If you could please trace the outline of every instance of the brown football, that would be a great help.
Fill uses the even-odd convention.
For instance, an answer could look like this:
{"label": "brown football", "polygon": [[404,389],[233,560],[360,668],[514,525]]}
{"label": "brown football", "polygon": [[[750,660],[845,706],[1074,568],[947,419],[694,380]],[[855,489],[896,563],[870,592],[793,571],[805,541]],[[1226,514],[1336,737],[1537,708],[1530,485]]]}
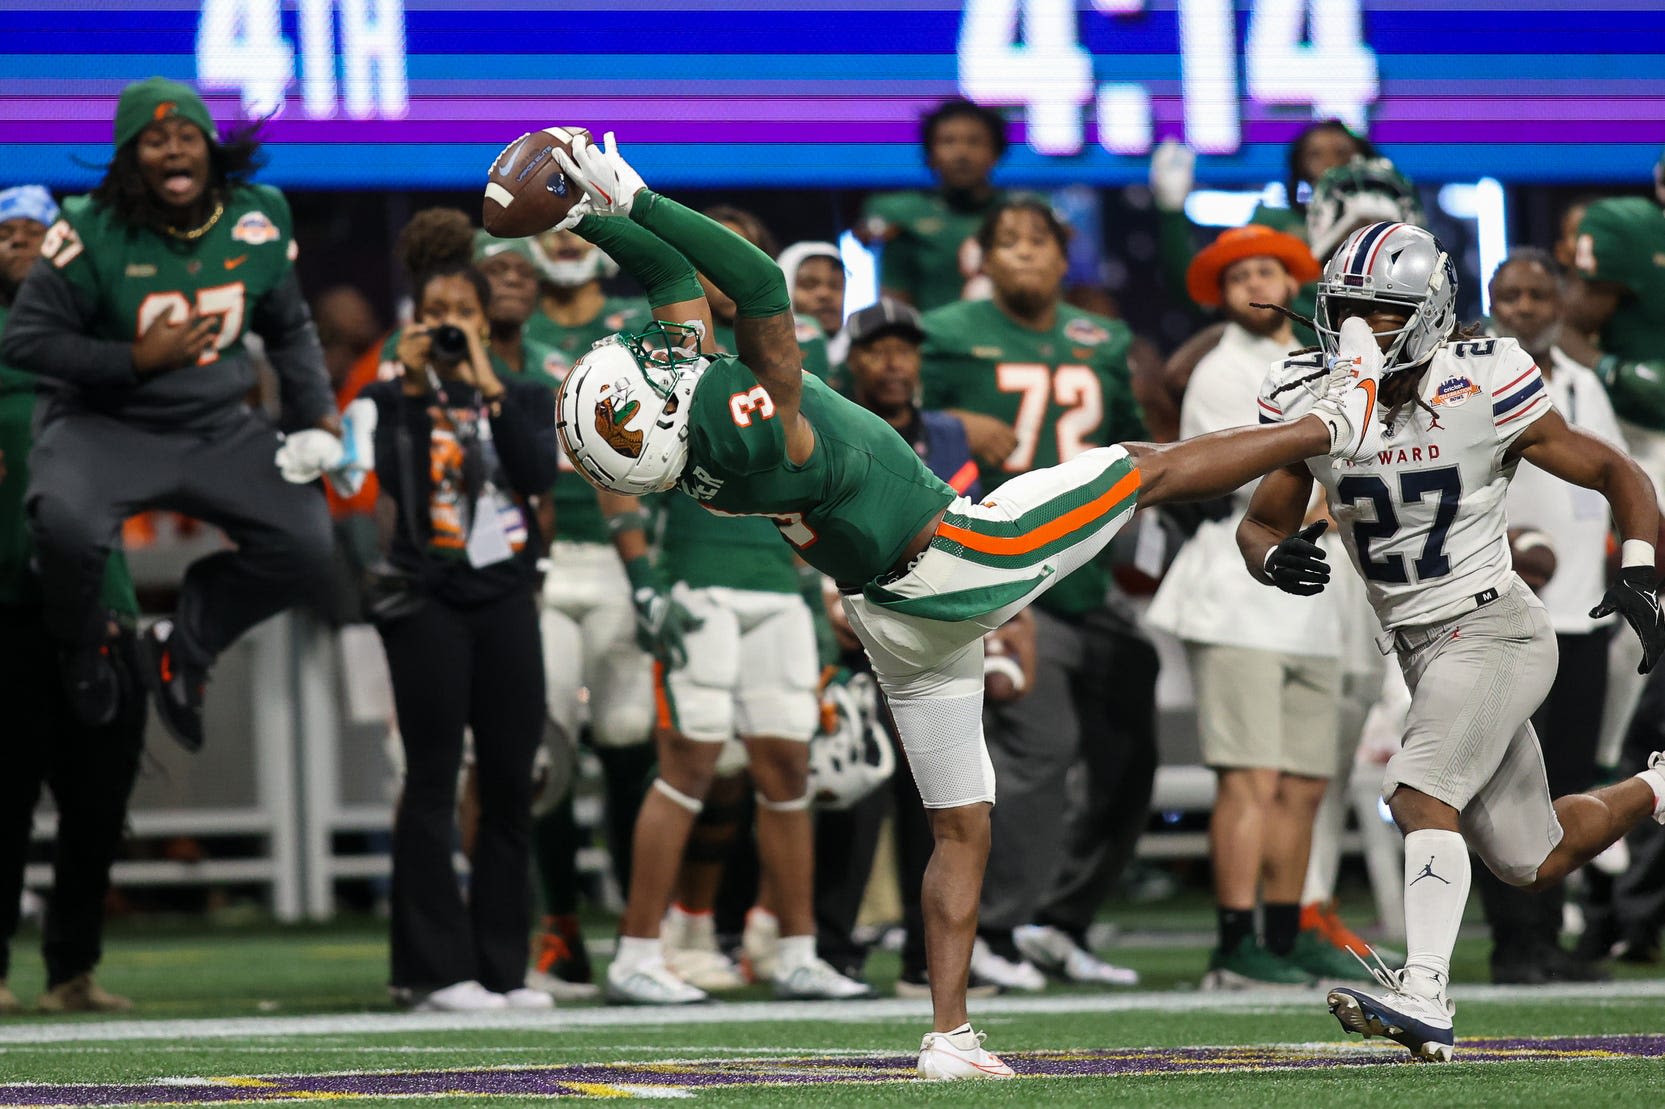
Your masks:
{"label": "brown football", "polygon": [[522,136],[503,149],[492,165],[484,192],[482,223],[490,234],[504,238],[517,238],[537,234],[559,223],[583,194],[577,183],[569,180],[552,155],[558,149],[570,152],[571,142],[580,136],[589,139],[589,132],[582,128],[551,127]]}

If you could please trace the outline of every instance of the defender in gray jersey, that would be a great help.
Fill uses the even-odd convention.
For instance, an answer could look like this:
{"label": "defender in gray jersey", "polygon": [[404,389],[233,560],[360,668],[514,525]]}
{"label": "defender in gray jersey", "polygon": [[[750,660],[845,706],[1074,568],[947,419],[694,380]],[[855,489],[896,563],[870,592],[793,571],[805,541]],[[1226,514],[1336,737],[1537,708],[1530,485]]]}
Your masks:
{"label": "defender in gray jersey", "polygon": [[[979,504],[955,495],[887,423],[803,372],[787,290],[779,268],[736,234],[651,191],[613,149],[610,134],[605,154],[580,140],[556,158],[598,214],[630,218],[679,250],[737,304],[737,358],[710,359],[687,347],[693,329],[662,329],[598,344],[568,374],[558,404],[558,432],[581,472],[615,493],[643,493],[677,488],[715,513],[767,516],[806,562],[841,583],[850,625],[863,642],[887,698],[936,837],[923,894],[935,1028],[923,1040],[918,1072],[926,1078],[1010,1078],[1012,1070],[984,1048],[966,1018],[965,991],[995,791],[982,735],[983,637],[1098,553],[1139,505],[1216,496],[1280,465],[1320,453],[1355,454],[1377,389],[1374,376],[1342,361],[1324,371],[1309,418],[1279,428],[1240,428],[1165,447],[1135,444],[1087,450],[1059,466],[1022,475]],[[685,789],[660,779],[653,789],[673,803]]]}
{"label": "defender in gray jersey", "polygon": [[1262,422],[1285,421],[1305,408],[1295,382],[1323,372],[1327,353],[1364,356],[1380,364],[1379,417],[1364,450],[1348,460],[1311,459],[1263,478],[1237,534],[1248,569],[1262,581],[1299,595],[1321,591],[1330,574],[1311,528],[1297,534],[1315,479],[1324,486],[1332,515],[1384,628],[1383,649],[1395,648],[1413,697],[1402,748],[1388,764],[1382,791],[1405,838],[1407,963],[1402,970],[1376,969],[1382,991],[1339,988],[1328,993],[1329,1007],[1348,1031],[1393,1038],[1425,1061],[1449,1060],[1453,1042],[1448,963],[1470,884],[1470,847],[1502,880],[1535,890],[1558,881],[1649,815],[1665,823],[1665,753],[1655,754],[1648,771],[1604,789],[1550,800],[1538,743],[1529,721],[1555,677],[1557,644],[1543,606],[1512,571],[1503,499],[1519,459],[1606,496],[1624,539],[1624,572],[1592,615],[1620,611],[1642,640],[1644,673],[1665,649],[1665,627],[1655,595],[1654,550],[1659,515],[1647,474],[1609,443],[1568,425],[1554,409],[1534,360],[1511,339],[1455,337],[1455,268],[1432,234],[1404,223],[1378,223],[1352,233],[1327,264],[1319,286],[1316,324],[1324,350],[1275,365],[1258,399]]}

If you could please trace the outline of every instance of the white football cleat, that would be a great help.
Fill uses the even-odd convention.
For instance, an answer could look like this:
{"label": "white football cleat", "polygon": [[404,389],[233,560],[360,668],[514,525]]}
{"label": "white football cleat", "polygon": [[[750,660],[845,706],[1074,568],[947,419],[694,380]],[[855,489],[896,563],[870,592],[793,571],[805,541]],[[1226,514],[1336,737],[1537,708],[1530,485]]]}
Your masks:
{"label": "white football cleat", "polygon": [[971,973],[983,981],[995,984],[1004,991],[1039,992],[1045,989],[1046,978],[1037,967],[1025,959],[1012,961],[994,952],[984,939],[978,938],[974,944],[971,963]]}
{"label": "white football cleat", "polygon": [[1341,326],[1337,353],[1328,359],[1329,375],[1322,395],[1311,411],[1325,421],[1331,432],[1330,457],[1338,459],[1352,459],[1368,455],[1379,447],[1381,435],[1377,400],[1383,365],[1383,356],[1368,323],[1358,317],[1350,317]]}
{"label": "white football cleat", "polygon": [[705,992],[681,980],[662,962],[645,963],[628,970],[621,969],[616,959],[608,968],[605,993],[608,1001],[621,1004],[676,1005],[693,1004],[708,1001],[709,997]]}
{"label": "white football cleat", "polygon": [[547,992],[527,986],[506,991],[502,996],[508,1009],[529,1011],[548,1010],[555,1008],[554,998]]}
{"label": "white football cleat", "polygon": [[508,1007],[508,1002],[504,995],[487,990],[482,984],[474,980],[466,980],[429,992],[412,1006],[414,1012],[467,1012],[501,1010]]}
{"label": "white football cleat", "polygon": [[1139,983],[1139,974],[1132,969],[1116,966],[1099,958],[1092,952],[1078,945],[1070,935],[1059,928],[1043,925],[1024,925],[1014,931],[1014,941],[1021,954],[1038,968],[1078,984],[1133,986]]}
{"label": "white football cleat", "polygon": [[936,1081],[975,1079],[1011,1079],[1015,1072],[998,1057],[982,1047],[986,1034],[973,1031],[969,1025],[948,1033],[930,1032],[923,1037],[916,1073],[922,1079]]}
{"label": "white football cleat", "polygon": [[1383,989],[1370,991],[1352,987],[1336,987],[1327,994],[1328,1008],[1345,1029],[1368,1038],[1373,1036],[1391,1039],[1407,1048],[1417,1062],[1449,1062],[1454,1052],[1453,1005],[1442,990],[1432,998],[1404,990],[1404,971],[1394,971],[1380,965],[1372,966],[1361,959]]}
{"label": "white football cleat", "polygon": [[876,996],[874,989],[866,983],[844,976],[823,959],[816,958],[789,971],[782,969],[773,980],[774,995],[778,998],[788,1000],[851,1000]]}

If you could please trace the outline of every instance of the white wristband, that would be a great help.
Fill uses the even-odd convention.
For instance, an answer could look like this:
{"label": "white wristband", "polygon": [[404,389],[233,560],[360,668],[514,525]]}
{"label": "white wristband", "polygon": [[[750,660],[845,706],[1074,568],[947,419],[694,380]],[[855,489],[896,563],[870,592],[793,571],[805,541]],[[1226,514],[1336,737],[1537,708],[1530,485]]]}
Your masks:
{"label": "white wristband", "polygon": [[1022,667],[1016,660],[1004,655],[987,655],[984,661],[985,677],[995,674],[1004,674],[1012,684],[1014,693],[1020,693],[1027,687]]}
{"label": "white wristband", "polygon": [[1655,549],[1653,544],[1643,540],[1627,539],[1622,543],[1621,556],[1621,564],[1623,568],[1642,567],[1655,567]]}

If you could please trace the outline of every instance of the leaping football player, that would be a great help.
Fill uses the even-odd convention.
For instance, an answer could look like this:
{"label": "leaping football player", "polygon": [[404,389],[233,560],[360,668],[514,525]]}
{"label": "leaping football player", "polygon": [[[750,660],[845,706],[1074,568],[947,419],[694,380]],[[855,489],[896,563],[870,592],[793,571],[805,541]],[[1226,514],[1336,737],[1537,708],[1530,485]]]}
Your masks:
{"label": "leaping football player", "polygon": [[1237,534],[1250,573],[1290,593],[1317,593],[1330,577],[1321,552],[1299,529],[1316,478],[1365,586],[1413,695],[1401,749],[1387,764],[1382,792],[1404,837],[1407,959],[1403,969],[1374,968],[1381,990],[1338,988],[1328,994],[1329,1007],[1347,1031],[1392,1038],[1425,1062],[1451,1059],[1454,1010],[1448,999],[1450,958],[1469,889],[1471,848],[1504,881],[1531,890],[1553,885],[1649,816],[1665,824],[1665,753],[1654,753],[1646,771],[1603,789],[1551,799],[1531,718],[1557,673],[1557,643],[1544,606],[1512,570],[1503,498],[1520,460],[1605,496],[1623,539],[1623,569],[1591,616],[1622,613],[1642,642],[1641,672],[1652,668],[1665,646],[1654,568],[1658,513],[1650,480],[1637,464],[1609,443],[1568,424],[1554,408],[1534,360],[1512,339],[1456,335],[1456,275],[1450,257],[1427,230],[1390,221],[1352,232],[1327,263],[1318,286],[1316,324],[1322,348],[1275,366],[1261,392],[1262,421],[1277,423],[1305,409],[1290,383],[1322,372],[1336,351],[1365,348],[1381,369],[1379,420],[1353,461],[1313,458],[1263,478]]}
{"label": "leaping football player", "polygon": [[736,304],[736,357],[700,355],[696,329],[662,325],[598,344],[569,372],[558,401],[560,439],[580,470],[601,488],[630,494],[677,488],[717,512],[768,517],[807,563],[839,582],[846,614],[885,693],[930,819],[935,845],[922,887],[934,1029],[924,1036],[917,1071],[928,1079],[1003,1078],[1013,1075],[968,1022],[965,992],[996,785],[982,736],[983,637],[1096,555],[1138,507],[1221,495],[1260,475],[1316,454],[1350,455],[1358,450],[1374,404],[1376,381],[1340,355],[1309,385],[1317,395],[1305,416],[1270,427],[1244,427],[1164,446],[1133,443],[1087,450],[1060,465],[1014,477],[982,503],[956,496],[887,423],[803,372],[783,273],[768,257],[724,227],[650,190],[617,151],[609,134],[605,151],[581,140],[556,158],[587,195],[581,209],[632,221],[677,249]]}

